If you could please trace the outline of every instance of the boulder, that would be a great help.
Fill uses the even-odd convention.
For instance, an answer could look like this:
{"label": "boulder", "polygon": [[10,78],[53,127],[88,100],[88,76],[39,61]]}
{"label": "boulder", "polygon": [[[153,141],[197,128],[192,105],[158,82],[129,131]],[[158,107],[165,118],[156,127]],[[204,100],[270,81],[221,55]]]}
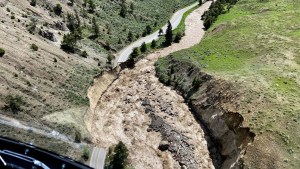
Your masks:
{"label": "boulder", "polygon": [[49,26],[52,28],[58,30],[64,31],[68,31],[68,29],[65,23],[61,22],[62,21],[59,21],[55,22]]}
{"label": "boulder", "polygon": [[55,33],[53,33],[48,30],[40,30],[39,33],[39,35],[54,42],[57,42],[57,40],[54,34]]}
{"label": "boulder", "polygon": [[160,143],[158,148],[160,149],[158,150],[164,151],[168,150],[169,146],[170,146],[168,141],[161,141],[161,143]]}

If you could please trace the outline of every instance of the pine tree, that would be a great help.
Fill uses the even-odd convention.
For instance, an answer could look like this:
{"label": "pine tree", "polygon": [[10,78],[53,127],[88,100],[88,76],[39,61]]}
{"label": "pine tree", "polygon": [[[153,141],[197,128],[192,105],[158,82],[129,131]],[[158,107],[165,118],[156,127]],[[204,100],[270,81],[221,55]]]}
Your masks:
{"label": "pine tree", "polygon": [[90,13],[94,13],[96,8],[95,4],[94,4],[93,0],[89,0],[89,11]]}
{"label": "pine tree", "polygon": [[138,48],[134,48],[132,53],[131,54],[131,58],[134,59],[138,57],[139,53],[139,52]]}
{"label": "pine tree", "polygon": [[133,40],[133,35],[131,31],[128,33],[128,38],[127,38],[129,42],[132,42]]}
{"label": "pine tree", "polygon": [[147,25],[146,28],[146,33],[149,34],[152,32],[152,29],[150,25]]}
{"label": "pine tree", "polygon": [[63,40],[61,44],[61,49],[62,49],[67,52],[74,53],[76,49],[76,39],[73,34],[67,34],[63,36]]}
{"label": "pine tree", "polygon": [[94,36],[97,37],[99,36],[99,28],[97,24],[96,19],[94,16],[92,19],[92,25]]}
{"label": "pine tree", "polygon": [[141,46],[141,52],[143,53],[147,51],[147,46],[145,42],[143,42]]}
{"label": "pine tree", "polygon": [[122,1],[120,15],[121,17],[125,18],[127,14],[127,7],[125,1]]}
{"label": "pine tree", "polygon": [[62,11],[62,6],[60,4],[56,4],[56,5],[53,9],[54,13],[59,16],[61,15]]}
{"label": "pine tree", "polygon": [[32,6],[36,6],[36,0],[31,0],[30,5]]}
{"label": "pine tree", "polygon": [[172,26],[169,20],[168,25],[166,32],[165,39],[165,44],[166,46],[170,46],[171,45],[173,41],[173,37]]}
{"label": "pine tree", "polygon": [[132,14],[134,11],[134,4],[132,2],[130,5],[130,13]]}
{"label": "pine tree", "polygon": [[123,142],[119,142],[115,148],[114,151],[115,152],[112,162],[112,169],[125,169],[127,164],[128,164],[128,150]]}
{"label": "pine tree", "polygon": [[179,32],[175,35],[174,41],[175,43],[179,43],[182,38],[182,34],[183,33]]}
{"label": "pine tree", "polygon": [[199,2],[199,6],[201,6],[203,4],[202,0],[197,1]]}
{"label": "pine tree", "polygon": [[157,45],[157,43],[155,39],[153,40],[152,40],[151,44],[151,48],[155,48]]}

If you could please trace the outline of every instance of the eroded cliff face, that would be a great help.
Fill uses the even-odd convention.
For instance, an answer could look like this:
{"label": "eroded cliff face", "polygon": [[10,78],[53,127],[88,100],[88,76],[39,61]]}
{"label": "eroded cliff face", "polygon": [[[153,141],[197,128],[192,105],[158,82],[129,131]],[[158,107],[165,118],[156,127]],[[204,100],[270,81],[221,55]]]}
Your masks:
{"label": "eroded cliff face", "polygon": [[[202,72],[199,67],[189,62],[180,61],[171,55],[160,60],[156,64],[157,75],[162,82],[173,87],[181,93],[185,98],[195,116],[204,127],[206,130],[206,134],[210,136],[210,151],[212,154],[215,161],[215,168],[242,168],[241,158],[245,152],[247,145],[253,142],[255,135],[249,128],[243,126],[244,119],[239,112],[239,106],[238,101],[241,96],[238,92],[234,90],[231,84],[223,80],[216,79],[212,76]],[[213,147],[218,148],[214,151]]]}

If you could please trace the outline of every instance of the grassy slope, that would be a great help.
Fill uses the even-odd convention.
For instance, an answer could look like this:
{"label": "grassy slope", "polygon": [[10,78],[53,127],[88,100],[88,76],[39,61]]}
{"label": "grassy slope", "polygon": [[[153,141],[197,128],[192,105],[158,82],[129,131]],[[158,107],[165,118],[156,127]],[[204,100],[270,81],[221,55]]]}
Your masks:
{"label": "grassy slope", "polygon": [[[255,141],[246,154],[245,161],[246,166],[253,168],[297,168],[300,164],[299,160],[300,152],[300,147],[299,143],[300,139],[299,130],[300,115],[298,114],[300,107],[299,101],[300,77],[299,79],[300,68],[299,64],[300,58],[299,47],[300,33],[300,25],[298,21],[300,18],[299,3],[292,1],[285,1],[275,0],[264,2],[260,2],[256,0],[242,0],[228,13],[220,16],[212,28],[209,29],[203,41],[198,45],[192,48],[175,53],[174,56],[179,60],[184,60],[198,65],[203,70],[220,78],[225,79],[235,84],[237,90],[243,91],[245,95],[245,99],[241,100],[241,112],[245,118],[245,125],[251,127],[257,135]],[[164,59],[161,59],[159,64],[164,67]]]}

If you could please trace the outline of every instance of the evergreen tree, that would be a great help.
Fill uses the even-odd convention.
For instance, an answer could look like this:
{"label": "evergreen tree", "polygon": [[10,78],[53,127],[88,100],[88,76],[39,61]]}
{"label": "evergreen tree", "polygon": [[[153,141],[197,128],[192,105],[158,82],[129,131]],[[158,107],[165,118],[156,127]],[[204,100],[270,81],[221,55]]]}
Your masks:
{"label": "evergreen tree", "polygon": [[174,41],[175,43],[179,43],[182,37],[182,33],[180,32],[178,32],[175,36]]}
{"label": "evergreen tree", "polygon": [[115,148],[114,151],[115,152],[112,162],[112,169],[125,169],[127,164],[128,164],[128,150],[123,142],[119,142]]}
{"label": "evergreen tree", "polygon": [[197,1],[199,2],[199,6],[201,6],[203,4],[202,0]]}
{"label": "evergreen tree", "polygon": [[153,40],[152,40],[151,44],[151,48],[155,48],[157,45],[157,43],[155,39]]}
{"label": "evergreen tree", "polygon": [[134,11],[134,4],[132,2],[130,5],[130,13],[132,14]]}
{"label": "evergreen tree", "polygon": [[90,13],[94,13],[96,8],[96,7],[93,0],[89,0],[89,11]]}
{"label": "evergreen tree", "polygon": [[56,5],[53,9],[54,13],[59,16],[60,16],[62,12],[62,8],[60,4],[56,4]]}
{"label": "evergreen tree", "polygon": [[97,24],[96,19],[94,16],[92,19],[92,25],[94,36],[97,37],[99,36],[99,28]]}
{"label": "evergreen tree", "polygon": [[131,58],[134,59],[138,57],[139,53],[138,48],[134,48],[132,53],[131,54]]}
{"label": "evergreen tree", "polygon": [[141,52],[143,53],[147,51],[147,46],[145,42],[143,42],[141,46]]}
{"label": "evergreen tree", "polygon": [[127,7],[125,1],[122,1],[120,15],[121,17],[125,18],[127,14]]}
{"label": "evergreen tree", "polygon": [[127,38],[129,42],[132,42],[133,40],[133,35],[131,31],[128,33],[128,38]]}
{"label": "evergreen tree", "polygon": [[166,32],[165,39],[165,44],[166,46],[170,46],[171,45],[173,41],[173,37],[172,26],[169,20],[168,25]]}
{"label": "evergreen tree", "polygon": [[151,26],[147,25],[146,28],[146,32],[147,34],[151,34],[152,30]]}
{"label": "evergreen tree", "polygon": [[31,0],[30,5],[32,6],[36,6],[36,0]]}
{"label": "evergreen tree", "polygon": [[83,0],[83,5],[82,3],[83,7],[86,7],[88,3],[88,0]]}
{"label": "evergreen tree", "polygon": [[122,41],[119,37],[118,44],[122,44]]}
{"label": "evergreen tree", "polygon": [[74,34],[66,34],[65,36],[64,34],[63,40],[61,44],[61,49],[62,49],[67,52],[74,53],[76,49],[76,38],[72,35]]}
{"label": "evergreen tree", "polygon": [[74,4],[74,0],[68,0],[70,1],[69,4],[71,6],[75,5]]}

